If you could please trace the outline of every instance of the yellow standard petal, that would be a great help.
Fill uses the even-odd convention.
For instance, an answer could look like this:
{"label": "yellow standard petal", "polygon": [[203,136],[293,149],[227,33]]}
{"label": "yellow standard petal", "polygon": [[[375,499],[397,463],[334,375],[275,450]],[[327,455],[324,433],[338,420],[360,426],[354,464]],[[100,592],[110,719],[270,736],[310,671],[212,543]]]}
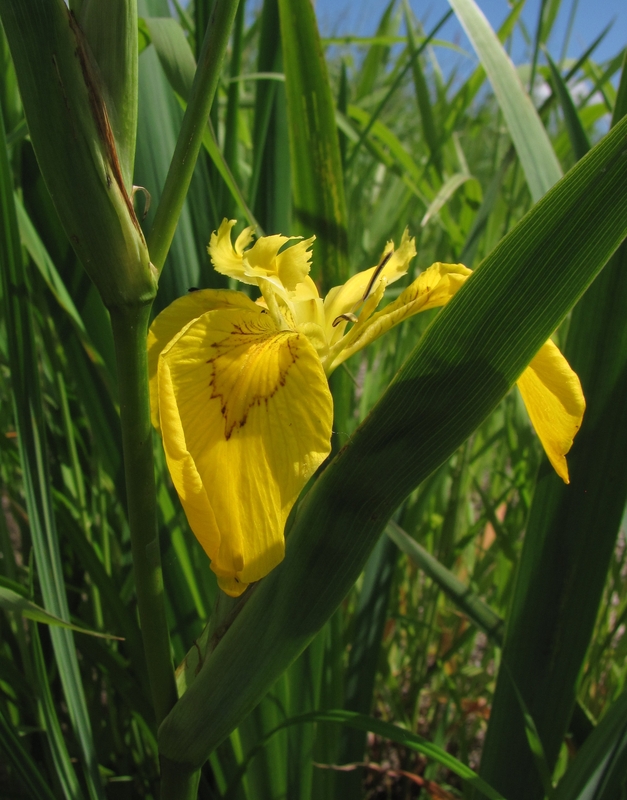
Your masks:
{"label": "yellow standard petal", "polygon": [[214,290],[208,289],[191,292],[173,302],[156,317],[150,328],[147,341],[151,412],[152,425],[159,430],[159,407],[157,391],[157,371],[159,355],[172,339],[178,336],[189,323],[208,311],[223,308],[255,309],[255,305],[244,293],[227,290]]}
{"label": "yellow standard petal", "polygon": [[231,241],[231,231],[237,221],[223,219],[218,231],[212,233],[208,247],[208,251],[215,269],[220,273],[236,279],[242,282],[255,285],[257,281],[246,275],[243,257],[244,248],[252,240],[252,228],[246,228],[237,238],[235,248]]}
{"label": "yellow standard petal", "polygon": [[331,450],[332,400],[320,360],[306,337],[293,331],[278,331],[270,315],[256,305],[251,310],[226,308],[206,313],[192,322],[164,349],[159,360],[158,387],[162,433],[169,469],[193,530],[212,562],[211,566],[225,592],[237,597],[249,583],[260,579],[282,560],[284,552],[284,527],[288,514],[304,485]]}
{"label": "yellow standard petal", "polygon": [[279,252],[289,241],[302,240],[302,236],[290,237],[277,234],[259,238],[251,248],[245,249],[252,241],[252,228],[247,228],[238,236],[234,247],[231,242],[231,231],[237,221],[224,219],[217,232],[212,233],[208,251],[216,271],[251,285],[261,285],[259,281],[268,280],[281,292],[292,292],[298,284],[306,279],[310,271],[312,254],[310,248],[316,236],[303,240]]}
{"label": "yellow standard petal", "polygon": [[549,340],[543,346],[520,377],[517,383],[534,428],[553,467],[565,483],[569,483],[568,467],[565,456],[571,448],[574,436],[580,428],[585,408],[585,401],[579,379],[555,344]]}
{"label": "yellow standard petal", "polygon": [[281,288],[285,288],[290,292],[294,291],[297,285],[306,279],[310,271],[312,254],[310,249],[315,237],[300,241],[279,253],[280,248],[290,241],[302,238],[300,237],[288,237],[280,235],[274,235],[266,237],[261,237],[250,250],[246,252],[245,257],[247,264],[247,275],[259,279],[266,279],[271,281]]}

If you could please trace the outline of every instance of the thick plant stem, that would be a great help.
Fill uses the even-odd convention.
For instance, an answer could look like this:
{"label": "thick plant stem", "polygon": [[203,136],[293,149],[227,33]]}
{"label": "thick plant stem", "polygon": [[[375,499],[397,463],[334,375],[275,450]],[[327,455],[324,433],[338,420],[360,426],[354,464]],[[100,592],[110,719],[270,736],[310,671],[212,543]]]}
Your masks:
{"label": "thick plant stem", "polygon": [[172,708],[177,698],[166,613],[160,554],[157,531],[156,496],[153,457],[152,431],[150,419],[146,341],[150,304],[110,309],[117,363],[124,461],[134,574],[141,629],[153,705],[158,726]]}
{"label": "thick plant stem", "polygon": [[162,194],[148,239],[148,243],[152,264],[161,272],[170,247],[192,176],[219,79],[223,61],[239,0],[216,0],[207,27],[191,92]]}

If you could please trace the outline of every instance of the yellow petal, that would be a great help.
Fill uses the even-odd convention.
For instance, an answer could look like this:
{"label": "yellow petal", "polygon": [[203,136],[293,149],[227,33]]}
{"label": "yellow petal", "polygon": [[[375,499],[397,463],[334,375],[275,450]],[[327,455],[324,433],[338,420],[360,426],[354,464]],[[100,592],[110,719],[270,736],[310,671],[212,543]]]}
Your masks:
{"label": "yellow petal", "polygon": [[251,242],[253,238],[253,227],[247,227],[241,232],[236,240],[234,248],[237,255],[243,255],[245,250]]}
{"label": "yellow petal", "polygon": [[[241,593],[249,582],[259,580],[281,561],[284,551],[284,528],[287,516],[307,480],[329,453],[332,418],[332,400],[320,361],[306,337],[291,331],[278,331],[270,316],[257,306],[252,309],[223,309],[208,312],[188,325],[182,334],[168,345],[160,357],[158,390],[162,416],[162,432],[169,469],[193,531],[211,559],[222,589],[235,596]],[[205,495],[212,514],[201,516]]]}
{"label": "yellow petal", "polygon": [[294,292],[290,294],[289,300],[295,329],[307,336],[320,356],[328,349],[325,331],[325,322],[323,302],[319,295],[316,285],[310,277],[306,276],[304,281],[298,283]]}
{"label": "yellow petal", "polygon": [[218,231],[212,233],[208,249],[209,254],[215,269],[220,273],[236,279],[247,284],[256,284],[256,280],[249,278],[245,273],[243,254],[243,249],[250,241],[252,237],[252,228],[247,228],[239,235],[234,249],[231,240],[231,231],[237,220],[223,219]]}
{"label": "yellow petal", "polygon": [[157,369],[159,355],[169,342],[176,336],[192,321],[208,311],[223,308],[255,308],[254,303],[242,293],[228,290],[214,290],[208,289],[191,292],[176,300],[160,313],[151,324],[147,339],[148,355],[148,365],[152,424],[159,430],[159,412],[157,394]]}
{"label": "yellow petal", "polygon": [[309,273],[312,254],[310,249],[315,237],[300,241],[279,253],[280,248],[290,241],[302,238],[300,237],[288,237],[280,235],[273,235],[259,238],[254,246],[245,254],[248,276],[269,279],[276,278],[281,285],[290,292],[295,290],[297,284],[305,280]]}
{"label": "yellow petal", "polygon": [[306,279],[309,273],[312,254],[310,248],[316,236],[297,243],[280,252],[281,248],[290,241],[303,239],[300,236],[289,237],[278,234],[259,238],[251,248],[246,250],[252,239],[252,228],[247,228],[238,236],[234,248],[231,242],[231,231],[237,221],[224,219],[218,231],[212,234],[208,250],[215,268],[219,272],[249,284],[259,285],[260,280],[268,280],[279,290],[294,291],[297,285]]}
{"label": "yellow petal", "polygon": [[397,299],[378,312],[374,314],[362,325],[357,326],[347,334],[345,341],[338,344],[338,352],[327,371],[329,373],[357,351],[366,346],[390,329],[414,314],[444,305],[456,294],[472,271],[461,264],[446,264],[438,262],[427,269],[401,293]]}
{"label": "yellow petal", "polygon": [[312,252],[310,248],[315,240],[315,235],[307,239],[300,241],[279,253],[277,257],[277,270],[279,278],[284,286],[290,291],[295,291],[298,284],[306,280],[309,274],[311,267]]}
{"label": "yellow petal", "polygon": [[[354,311],[364,301],[366,292],[370,286],[370,294],[376,287],[370,285],[379,267],[375,267],[358,273],[350,278],[343,286],[335,287],[329,291],[324,301],[325,315],[327,323],[327,334],[330,342],[336,341],[342,334],[347,324],[341,323],[333,328],[333,322],[343,315]],[[402,277],[407,271],[410,261],[416,255],[415,240],[410,237],[406,228],[403,234],[400,246],[395,250],[392,240],[387,243],[380,260],[380,264],[388,257],[387,261],[377,276],[377,282],[384,278],[388,285]]]}
{"label": "yellow petal", "polygon": [[585,401],[579,379],[555,344],[550,340],[545,343],[517,382],[519,388],[534,428],[553,467],[565,483],[569,483],[568,469],[565,456],[571,448],[574,436],[580,428],[585,408]]}

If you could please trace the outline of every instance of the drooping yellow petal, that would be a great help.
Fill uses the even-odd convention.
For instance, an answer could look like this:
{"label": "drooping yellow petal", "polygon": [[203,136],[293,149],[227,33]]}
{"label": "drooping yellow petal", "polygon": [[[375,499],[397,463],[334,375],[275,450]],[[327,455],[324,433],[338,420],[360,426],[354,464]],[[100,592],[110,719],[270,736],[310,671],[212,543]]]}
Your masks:
{"label": "drooping yellow petal", "polygon": [[387,242],[379,263],[384,265],[381,269],[377,266],[358,273],[351,277],[344,285],[331,289],[324,300],[325,315],[327,326],[327,335],[330,342],[337,341],[343,333],[346,323],[342,322],[333,326],[334,322],[343,315],[354,311],[366,298],[366,293],[370,294],[377,287],[371,284],[376,274],[375,284],[384,279],[388,285],[402,277],[407,271],[411,259],[416,255],[415,242],[406,229],[403,234],[400,246],[396,250],[392,241]]}
{"label": "drooping yellow petal", "polygon": [[239,308],[246,309],[255,308],[255,304],[243,293],[227,290],[214,290],[208,289],[191,292],[173,302],[157,316],[151,325],[147,338],[151,412],[151,420],[154,427],[159,429],[159,408],[157,392],[157,371],[159,355],[170,341],[181,333],[189,323],[208,311],[223,308]]}
{"label": "drooping yellow petal", "polygon": [[456,294],[472,271],[461,264],[446,264],[437,262],[426,270],[392,302],[380,311],[374,314],[361,325],[358,322],[337,347],[338,351],[326,372],[329,373],[356,352],[369,344],[391,328],[414,314],[444,305]]}
{"label": "drooping yellow petal", "polygon": [[[292,331],[278,331],[270,315],[257,306],[252,309],[222,309],[208,312],[189,324],[182,334],[168,345],[160,357],[158,390],[162,416],[162,431],[168,466],[194,532],[209,556],[222,588],[233,597],[241,593],[248,583],[260,579],[282,560],[284,549],[283,533],[286,519],[303,486],[330,451],[332,400],[320,360],[306,337]],[[205,496],[213,514],[201,515]]]}
{"label": "drooping yellow petal", "polygon": [[580,428],[585,408],[585,401],[579,379],[555,344],[550,339],[543,346],[520,377],[517,383],[534,428],[553,467],[565,483],[569,483],[568,469],[565,456],[571,448],[574,436]]}

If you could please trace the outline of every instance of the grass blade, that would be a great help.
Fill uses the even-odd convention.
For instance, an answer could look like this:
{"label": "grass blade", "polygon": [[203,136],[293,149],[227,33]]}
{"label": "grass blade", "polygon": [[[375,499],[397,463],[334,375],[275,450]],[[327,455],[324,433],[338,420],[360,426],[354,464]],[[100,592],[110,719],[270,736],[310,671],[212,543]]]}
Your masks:
{"label": "grass blade", "polygon": [[206,120],[211,109],[230,32],[237,9],[238,0],[216,0],[208,25],[186,111],[180,129],[175,149],[149,237],[149,248],[152,263],[161,271],[171,244],[185,198],[187,194],[200,148]]}
{"label": "grass blade", "polygon": [[558,99],[564,115],[564,118],[575,160],[578,160],[586,154],[590,148],[590,143],[582,124],[578,113],[567,86],[561,75],[560,71],[548,53],[546,53],[547,60],[549,64],[552,79]]}
{"label": "grass blade", "polygon": [[504,116],[528,184],[532,199],[537,202],[561,177],[562,171],[546,131],[528,95],[523,88],[515,68],[480,9],[473,0],[449,0],[486,71]]}
{"label": "grass blade", "polygon": [[32,620],[52,626],[56,626],[81,633],[107,639],[115,639],[119,640],[122,638],[110,634],[106,634],[91,630],[68,622],[47,611],[36,604],[26,599],[23,595],[5,587],[0,587],[0,608],[6,611],[14,612]]}
{"label": "grass blade", "polygon": [[399,71],[383,99],[380,102],[372,115],[370,122],[362,132],[358,141],[353,148],[349,157],[346,169],[350,169],[354,162],[361,146],[366,139],[372,127],[391,98],[398,90],[405,75],[431,42],[440,28],[445,24],[452,14],[450,10],[442,17],[428,35],[423,40],[418,48],[413,52],[405,66]]}
{"label": "grass blade", "polygon": [[438,134],[436,125],[434,112],[430,97],[427,82],[423,70],[420,57],[414,57],[417,48],[414,37],[411,17],[406,4],[404,11],[405,15],[405,24],[410,58],[412,58],[412,69],[415,94],[421,120],[423,135],[429,149],[431,160],[441,176],[442,170],[442,160],[440,152],[441,138]]}
{"label": "grass blade", "polygon": [[[187,109],[187,103],[193,84],[196,65],[189,43],[181,27],[173,18],[147,18],[145,22],[164,72],[183,110]],[[227,187],[236,205],[241,211],[249,224],[259,230],[259,226],[250,211],[228,161],[226,151],[224,155],[220,149],[210,121],[203,132],[202,143]],[[220,214],[226,215],[226,211],[221,211]],[[231,153],[229,159],[235,156]]]}
{"label": "grass blade", "polygon": [[614,703],[586,741],[557,787],[553,795],[554,800],[611,800],[624,794],[625,773],[627,766],[627,694],[622,694]]}
{"label": "grass blade", "polygon": [[[249,186],[249,198],[256,215],[268,233],[284,233],[291,229],[292,197],[290,160],[284,157],[290,148],[287,115],[287,104],[285,84],[274,81],[257,81],[256,86],[253,129],[252,173]],[[264,0],[260,18],[259,49],[257,65],[259,72],[283,73],[283,61],[278,0]]]}
{"label": "grass blade", "polygon": [[[354,618],[354,629],[345,680],[344,710],[365,714],[369,714],[372,709],[375,680],[384,628],[388,615],[389,597],[398,557],[397,549],[388,537],[382,536],[373,551],[365,567],[364,578]],[[341,746],[336,763],[344,764],[363,760],[366,743],[366,733],[361,730],[346,728],[342,731]],[[350,773],[337,773],[335,778],[338,795],[348,799],[363,797],[361,774],[357,771]]]}
{"label": "grass blade", "polygon": [[486,603],[465,585],[422,546],[393,521],[389,522],[386,533],[399,549],[415,561],[418,565],[460,609],[464,611],[475,625],[499,645],[502,641],[504,622]]}
{"label": "grass blade", "polygon": [[[365,57],[356,91],[356,99],[360,100],[368,95],[373,91],[378,76],[385,68],[389,53],[389,45],[376,41],[371,44]],[[393,15],[396,0],[390,0],[383,12],[376,31],[375,38],[379,39],[393,36],[398,28],[398,24]]]}
{"label": "grass blade", "polygon": [[22,744],[19,737],[14,729],[7,720],[0,706],[0,747],[11,765],[17,770],[22,782],[29,792],[31,796],[40,800],[56,800],[52,792],[46,779],[41,773],[36,764]]}
{"label": "grass blade", "polygon": [[44,655],[37,626],[31,626],[33,661],[33,667],[36,675],[40,717],[47,736],[47,741],[58,780],[65,797],[69,800],[83,800],[84,796],[68,752],[67,745],[61,726],[50,687]]}
{"label": "grass blade", "polygon": [[317,236],[315,263],[324,265],[324,273],[317,275],[312,271],[312,278],[321,278],[323,286],[328,289],[343,282],[348,276],[347,216],[341,160],[335,118],[335,109],[313,8],[309,0],[279,0],[280,21],[286,84],[287,106],[295,222],[298,234]]}
{"label": "grass blade", "polygon": [[[0,119],[0,208],[5,234],[0,241],[0,265],[2,273],[2,290],[12,383],[15,419],[30,527],[40,583],[46,610],[69,622],[69,613],[55,521],[52,508],[45,439],[46,435],[40,391],[36,347],[14,202],[10,167],[8,161],[3,123]],[[51,628],[51,637],[73,729],[79,745],[89,794],[95,800],[104,800],[90,724],[72,632],[64,629]]]}

